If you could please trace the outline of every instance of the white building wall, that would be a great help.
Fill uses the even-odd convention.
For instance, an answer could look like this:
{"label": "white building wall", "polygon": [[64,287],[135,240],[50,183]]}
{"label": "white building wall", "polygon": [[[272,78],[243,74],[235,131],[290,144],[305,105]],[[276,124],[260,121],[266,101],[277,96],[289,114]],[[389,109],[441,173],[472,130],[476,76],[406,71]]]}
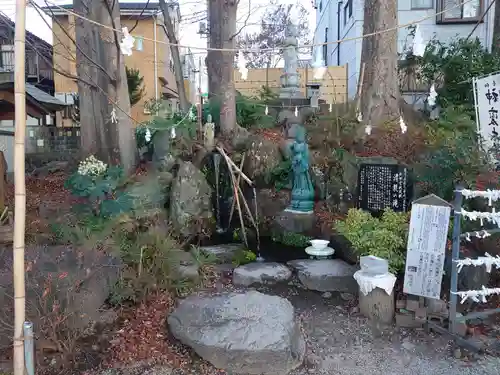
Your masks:
{"label": "white building wall", "polygon": [[[344,8],[348,1],[330,0],[316,0],[316,25],[314,37],[314,44],[324,43],[325,28],[328,28],[328,41],[343,40],[363,36],[364,0],[353,0],[353,17],[345,21]],[[412,0],[398,0],[398,25],[407,24],[427,18],[419,23],[422,36],[427,42],[436,36],[442,43],[448,43],[458,37],[467,37],[474,28],[476,23],[462,24],[436,24],[436,0],[433,1],[433,7],[429,9],[412,10]],[[336,43],[328,45],[328,65],[348,65],[348,94],[350,99],[355,96],[360,69],[362,39],[356,40],[347,40],[340,43],[338,48]],[[484,45],[491,49],[492,45],[494,5],[483,21],[476,29],[472,35],[473,38],[478,37]],[[409,47],[411,40],[407,27],[398,30],[398,51],[403,52],[405,46]],[[486,7],[494,0],[484,0]],[[341,5],[340,17],[338,13],[339,1]],[[337,30],[340,19],[340,34]],[[320,12],[320,1],[322,5]]]}

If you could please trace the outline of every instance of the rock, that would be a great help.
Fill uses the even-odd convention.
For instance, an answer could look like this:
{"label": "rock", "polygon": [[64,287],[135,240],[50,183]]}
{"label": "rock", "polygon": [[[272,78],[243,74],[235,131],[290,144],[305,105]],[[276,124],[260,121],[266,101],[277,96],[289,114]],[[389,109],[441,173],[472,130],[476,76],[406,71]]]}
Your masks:
{"label": "rock", "polygon": [[195,167],[191,162],[182,162],[179,168],[177,175],[172,184],[170,200],[170,218],[175,229],[185,236],[195,235],[199,233],[201,227],[210,232],[215,222],[213,215],[211,200],[212,191],[202,172]]}
{"label": "rock", "polygon": [[[121,264],[120,260],[97,251],[90,250],[82,251],[78,249],[66,246],[27,246],[25,251],[26,267],[26,300],[30,302],[27,306],[27,320],[34,322],[35,334],[39,333],[40,325],[46,324],[41,320],[46,316],[53,316],[52,310],[48,311],[47,299],[56,299],[60,301],[61,311],[61,316],[65,318],[70,330],[77,330],[81,333],[86,329],[91,327],[92,323],[100,321],[101,317],[101,307],[109,296],[119,278]],[[12,276],[12,251],[0,251],[0,316],[12,316],[13,303],[10,297],[13,293]],[[11,344],[11,333],[0,334],[0,347]],[[48,284],[50,285],[49,294],[42,298]]]}
{"label": "rock", "polygon": [[210,256],[214,257],[219,264],[227,263],[231,263],[235,254],[236,253],[245,247],[241,244],[221,244],[223,245],[204,246],[200,247],[200,251]]}
{"label": "rock", "polygon": [[295,260],[288,262],[288,265],[295,269],[301,283],[308,289],[322,292],[331,291],[344,292],[356,294],[358,289],[357,284],[353,277],[354,273],[357,271],[357,267],[352,266],[341,260],[335,259],[325,259],[321,260]]}
{"label": "rock", "polygon": [[243,293],[226,293],[215,296],[191,296],[181,301],[167,320],[171,333],[184,344],[194,349],[196,353],[216,367],[236,374],[275,375],[284,375],[302,364],[305,352],[305,342],[294,316],[294,308],[288,300],[277,296],[269,296],[253,290]]}
{"label": "rock", "polygon": [[233,285],[249,286],[255,284],[274,284],[278,282],[284,282],[291,278],[291,272],[289,268],[282,264],[273,262],[262,263],[258,262],[254,262],[236,268],[233,272]]}
{"label": "rock", "polygon": [[231,144],[233,148],[238,149],[243,146],[247,144],[251,134],[248,130],[240,126],[236,126],[231,137]]}
{"label": "rock", "polygon": [[340,259],[344,260],[350,264],[355,264],[359,261],[359,257],[353,249],[351,244],[344,236],[334,233],[330,237],[330,244],[329,246],[335,249],[335,256]]}
{"label": "rock", "polygon": [[282,190],[278,192],[272,189],[259,189],[257,193],[258,221],[260,224],[261,235],[267,234],[268,236],[271,231],[273,223],[274,217],[280,214],[290,204],[290,193],[286,190]]}
{"label": "rock", "polygon": [[300,213],[290,212],[285,210],[275,217],[272,228],[274,234],[282,234],[287,232],[298,233],[309,235],[312,235],[312,231],[316,228],[316,217],[313,212],[309,214],[310,213]]}
{"label": "rock", "polygon": [[199,280],[199,265],[191,252],[185,251],[181,249],[175,251],[171,254],[172,260],[170,263],[174,273],[173,277],[177,280],[183,280],[187,279],[195,282]]}
{"label": "rock", "polygon": [[45,177],[49,175],[54,173],[66,171],[68,169],[69,163],[68,161],[52,161],[41,167],[35,169],[32,174],[37,177]]}
{"label": "rock", "polygon": [[199,267],[195,265],[184,266],[180,265],[177,270],[179,274],[178,278],[183,279],[188,279],[194,281],[200,280],[199,279]]}
{"label": "rock", "polygon": [[40,218],[53,220],[56,222],[64,222],[71,213],[71,208],[65,205],[61,205],[61,202],[56,202],[49,200],[44,200],[39,203],[38,211]]}
{"label": "rock", "polygon": [[265,183],[264,179],[270,172],[279,166],[283,159],[279,149],[279,145],[273,142],[256,135],[254,135],[249,139],[243,171],[250,179],[257,183]]}
{"label": "rock", "polygon": [[404,340],[402,344],[402,347],[406,350],[410,351],[414,350],[416,346],[414,344],[407,340]]}

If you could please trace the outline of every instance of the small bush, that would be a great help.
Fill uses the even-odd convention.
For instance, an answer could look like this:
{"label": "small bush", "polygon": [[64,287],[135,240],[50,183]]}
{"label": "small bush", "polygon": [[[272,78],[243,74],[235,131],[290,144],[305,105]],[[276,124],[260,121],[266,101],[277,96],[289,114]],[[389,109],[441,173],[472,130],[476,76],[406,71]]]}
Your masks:
{"label": "small bush", "polygon": [[264,175],[264,182],[269,185],[273,185],[277,191],[284,189],[291,188],[292,176],[292,170],[291,159],[283,161],[275,168],[268,173]]}
{"label": "small bush", "polygon": [[233,257],[232,261],[233,265],[237,267],[241,265],[243,265],[254,262],[256,259],[256,254],[253,252],[249,250],[243,249],[238,250],[240,251],[236,251]]}
{"label": "small bush", "polygon": [[313,238],[300,233],[290,232],[284,232],[277,234],[278,233],[273,234],[272,239],[274,242],[278,242],[288,246],[301,247],[301,248],[309,246],[309,242]]}
{"label": "small bush", "polygon": [[337,221],[334,228],[349,241],[358,256],[373,255],[388,260],[391,272],[399,273],[404,270],[405,262],[405,251],[408,233],[408,226],[409,214],[405,213],[396,213],[389,209],[385,210],[380,219],[374,217],[368,212],[358,209],[350,209],[347,216],[344,221]]}

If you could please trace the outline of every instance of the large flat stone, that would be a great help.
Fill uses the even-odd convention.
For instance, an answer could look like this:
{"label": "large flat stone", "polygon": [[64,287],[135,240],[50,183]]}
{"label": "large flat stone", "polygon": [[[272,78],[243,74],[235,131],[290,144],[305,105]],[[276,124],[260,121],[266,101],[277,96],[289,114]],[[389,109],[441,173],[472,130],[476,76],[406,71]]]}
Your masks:
{"label": "large flat stone", "polygon": [[353,293],[357,293],[358,287],[356,282],[353,276],[358,268],[338,259],[327,259],[325,260],[295,260],[288,262],[288,265],[296,270],[299,280],[307,289],[319,291],[323,292],[332,291]]}
{"label": "large flat stone", "polygon": [[289,268],[282,264],[273,262],[264,262],[266,263],[255,262],[238,267],[233,272],[233,285],[249,286],[255,284],[272,284],[286,281],[291,277],[292,273]]}
{"label": "large flat stone", "polygon": [[225,293],[215,296],[191,296],[181,301],[178,306],[168,318],[168,325],[172,334],[184,344],[192,348],[200,356],[220,369],[224,369],[229,373],[251,375],[285,375],[302,364],[305,352],[305,342],[298,324],[295,319],[294,308],[288,300],[281,297],[266,295],[253,290],[243,293]]}
{"label": "large flat stone", "polygon": [[200,251],[201,251],[208,255],[214,256],[217,260],[218,263],[231,263],[233,259],[235,253],[243,248],[243,244],[220,244],[222,245],[206,246],[200,247]]}

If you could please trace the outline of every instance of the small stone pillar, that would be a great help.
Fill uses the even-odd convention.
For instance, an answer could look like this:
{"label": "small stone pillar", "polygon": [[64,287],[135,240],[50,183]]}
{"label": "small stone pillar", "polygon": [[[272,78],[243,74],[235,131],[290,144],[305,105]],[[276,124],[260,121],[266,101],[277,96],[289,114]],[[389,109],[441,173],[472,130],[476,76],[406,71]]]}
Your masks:
{"label": "small stone pillar", "polygon": [[362,271],[358,271],[353,275],[359,286],[359,305],[360,313],[366,317],[378,323],[385,324],[392,324],[395,313],[394,285],[397,278],[392,274],[381,275],[373,276]]}

